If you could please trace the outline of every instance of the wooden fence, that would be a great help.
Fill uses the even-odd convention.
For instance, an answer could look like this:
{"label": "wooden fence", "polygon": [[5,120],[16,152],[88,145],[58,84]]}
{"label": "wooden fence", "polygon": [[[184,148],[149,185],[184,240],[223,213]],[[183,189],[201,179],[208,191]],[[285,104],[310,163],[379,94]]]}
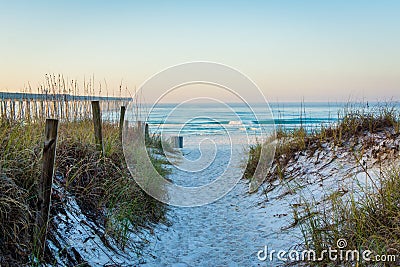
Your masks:
{"label": "wooden fence", "polygon": [[[35,227],[36,243],[37,253],[38,257],[42,259],[44,255],[46,239],[48,228],[49,215],[51,206],[51,193],[53,182],[55,158],[56,158],[56,151],[58,128],[59,120],[55,119],[46,119],[45,130],[45,139],[43,149],[43,153],[42,174],[38,183],[38,192],[37,213]],[[96,146],[101,152],[102,156],[104,156],[103,140],[102,133],[102,126],[101,101],[90,101],[91,107],[90,113],[92,114]],[[126,109],[124,105],[118,108],[120,112],[119,124],[120,138],[122,138],[123,127],[128,127],[128,121],[124,121],[125,111]],[[149,136],[147,123],[145,123],[145,130],[144,135]],[[137,125],[142,125],[142,122],[138,122]],[[136,126],[135,129],[139,129],[141,127]]]}
{"label": "wooden fence", "polygon": [[100,107],[108,120],[115,120],[119,118],[119,110],[121,106],[126,106],[130,98],[103,97],[89,96],[81,97],[83,96],[59,95],[32,95],[32,94],[24,96],[22,94],[17,98],[12,98],[14,94],[10,96],[10,94],[0,93],[0,112],[1,118],[10,121],[42,121],[47,118],[51,117],[63,121],[73,121],[87,119],[92,116],[91,110],[91,101],[95,100],[100,101]]}
{"label": "wooden fence", "polygon": [[[0,96],[0,112],[2,119],[10,121],[41,121],[46,120],[45,129],[45,139],[43,147],[43,153],[42,174],[38,183],[38,192],[37,213],[34,234],[35,232],[37,254],[39,258],[43,258],[44,254],[51,202],[51,194],[53,183],[54,169],[54,165],[56,157],[56,152],[58,129],[59,122],[66,121],[82,120],[92,118],[95,136],[95,141],[98,148],[104,157],[102,129],[102,120],[107,117],[116,122],[119,121],[119,129],[121,141],[123,130],[127,128],[144,134],[145,139],[149,139],[149,127],[147,123],[138,121],[130,128],[128,122],[125,118],[126,109],[125,106],[129,99],[123,98],[103,99],[102,101],[85,99],[51,98],[26,98],[14,99]],[[181,142],[177,147],[182,147]],[[106,113],[106,117],[102,113],[102,111]]]}

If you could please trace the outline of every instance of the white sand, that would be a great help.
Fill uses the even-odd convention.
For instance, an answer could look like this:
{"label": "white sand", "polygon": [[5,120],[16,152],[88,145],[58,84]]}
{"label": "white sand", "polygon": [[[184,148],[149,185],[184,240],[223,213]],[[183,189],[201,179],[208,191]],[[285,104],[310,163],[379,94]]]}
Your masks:
{"label": "white sand", "polygon": [[[155,237],[149,246],[145,247],[144,256],[145,266],[277,266],[283,263],[275,258],[273,262],[266,261],[262,263],[257,257],[257,252],[266,245],[271,249],[278,250],[283,249],[287,251],[294,248],[303,241],[302,234],[298,225],[294,226],[294,220],[293,213],[294,207],[301,206],[306,202],[323,203],[324,198],[334,192],[358,191],[360,184],[371,183],[355,156],[344,149],[327,143],[323,148],[319,149],[312,156],[305,153],[299,153],[297,158],[289,163],[286,177],[293,177],[282,182],[276,181],[271,184],[266,183],[264,189],[267,193],[260,192],[248,195],[248,187],[242,179],[231,192],[214,203],[204,206],[192,208],[171,207],[167,214],[172,226],[156,226]],[[213,167],[196,175],[188,175],[175,169],[170,178],[178,183],[184,182],[193,186],[204,177],[212,177],[221,170],[229,159],[227,151],[218,151]],[[371,155],[372,148],[362,154],[370,176],[377,181],[379,174],[379,168]],[[386,138],[382,134],[373,136],[378,148]],[[183,150],[194,158],[199,155],[197,150],[193,147]]]}
{"label": "white sand", "polygon": [[[193,208],[169,207],[167,215],[170,225],[156,224],[153,236],[147,231],[131,235],[131,247],[122,252],[113,242],[107,247],[99,238],[104,229],[93,230],[97,228],[91,223],[86,221],[75,201],[68,196],[67,215],[60,214],[54,219],[58,228],[55,236],[62,246],[70,250],[74,248],[92,266],[103,266],[107,264],[115,264],[112,266],[135,266],[141,264],[145,266],[278,266],[283,264],[279,260],[261,262],[257,257],[257,252],[266,246],[275,250],[283,249],[287,251],[295,247],[303,241],[299,226],[294,224],[293,210],[307,202],[320,202],[324,206],[323,198],[334,192],[357,192],[359,184],[371,186],[370,180],[363,171],[364,169],[355,156],[344,149],[327,143],[312,155],[302,152],[297,154],[296,159],[289,162],[285,180],[266,183],[258,193],[248,195],[248,186],[245,180],[241,180],[232,191],[217,201],[208,205]],[[191,176],[175,167],[169,178],[178,184],[186,186],[198,186],[209,182],[221,173],[231,157],[228,147],[221,146],[211,167]],[[370,176],[376,181],[379,174],[379,166],[372,155],[372,149],[381,150],[388,147],[399,146],[399,139],[384,143],[386,137],[382,134],[371,136],[376,145],[363,153],[361,160],[365,161]],[[197,147],[186,140],[184,152],[190,160],[195,160],[200,154]],[[137,257],[136,250],[143,246],[142,237],[150,240],[143,250],[142,257]],[[241,153],[234,151],[233,158],[240,159]],[[50,241],[48,242],[55,252],[58,248]],[[386,162],[393,163],[389,158],[385,156]],[[62,260],[58,257],[57,262],[62,266]],[[398,157],[398,153],[390,156]]]}

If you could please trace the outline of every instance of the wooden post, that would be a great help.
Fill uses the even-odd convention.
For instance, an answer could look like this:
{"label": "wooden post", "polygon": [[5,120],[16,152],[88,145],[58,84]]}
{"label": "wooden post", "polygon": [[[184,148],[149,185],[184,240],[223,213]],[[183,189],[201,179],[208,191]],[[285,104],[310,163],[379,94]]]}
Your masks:
{"label": "wooden post", "polygon": [[16,120],[15,105],[15,101],[13,100],[12,99],[10,103],[11,109],[11,113],[12,119],[10,120],[14,121]]}
{"label": "wooden post", "polygon": [[102,154],[103,156],[104,152],[103,147],[102,128],[101,112],[100,108],[99,101],[93,101],[91,102],[92,106],[93,120],[95,137],[95,141],[98,149]]}
{"label": "wooden post", "polygon": [[174,148],[183,148],[183,136],[173,136],[172,139],[172,144]]}
{"label": "wooden post", "polygon": [[18,106],[18,118],[22,120],[23,120],[24,116],[23,103],[22,99],[19,99],[18,104],[17,102]]}
{"label": "wooden post", "polygon": [[4,101],[2,98],[1,103],[1,116],[3,120],[5,116],[3,115],[5,115],[4,108],[4,103],[3,105]]}
{"label": "wooden post", "polygon": [[45,132],[45,138],[43,152],[43,162],[41,179],[40,179],[38,187],[38,199],[37,204],[38,212],[36,218],[36,232],[38,256],[40,259],[44,256],[46,236],[48,226],[49,214],[51,203],[51,194],[53,179],[55,158],[56,154],[56,149],[58,126],[58,120],[54,119],[46,119]]}
{"label": "wooden post", "polygon": [[8,110],[7,106],[9,105],[7,105],[8,101],[6,100],[4,100],[4,111],[6,121],[8,118],[7,112]]}
{"label": "wooden post", "polygon": [[31,120],[31,107],[30,102],[31,101],[27,100],[23,102],[26,103],[26,118],[29,123]]}
{"label": "wooden post", "polygon": [[44,101],[42,98],[40,101],[40,105],[41,109],[39,118],[42,119],[44,116],[45,118],[45,106]]}
{"label": "wooden post", "polygon": [[150,140],[149,131],[149,127],[148,123],[145,123],[145,133],[144,131],[145,135],[145,142],[149,142]]}
{"label": "wooden post", "polygon": [[120,110],[120,114],[119,131],[120,139],[122,142],[122,137],[124,122],[124,120],[126,108],[125,106],[121,106]]}

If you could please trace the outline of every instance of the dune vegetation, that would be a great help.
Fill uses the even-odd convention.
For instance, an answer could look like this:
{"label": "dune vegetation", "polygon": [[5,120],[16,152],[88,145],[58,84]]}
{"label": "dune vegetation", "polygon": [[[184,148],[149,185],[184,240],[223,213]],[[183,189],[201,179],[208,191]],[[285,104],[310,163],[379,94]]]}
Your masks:
{"label": "dune vegetation", "polygon": [[[313,170],[312,164],[319,164],[320,151],[328,151],[329,159],[326,164],[334,164],[337,157],[347,157],[347,161],[354,161],[364,174],[365,183],[359,182],[358,177],[354,177],[353,181],[356,185],[354,189],[346,188],[331,192],[318,201],[307,196],[303,196],[294,189],[289,190],[289,194],[298,194],[302,202],[293,204],[292,224],[288,227],[300,227],[304,240],[298,247],[308,250],[313,249],[318,256],[329,247],[336,248],[338,239],[345,237],[347,242],[346,247],[361,251],[370,250],[376,255],[400,255],[400,169],[398,163],[399,154],[400,120],[400,114],[398,110],[390,105],[382,105],[371,110],[357,109],[346,109],[339,118],[337,123],[316,129],[297,128],[293,130],[277,129],[277,148],[271,171],[266,180],[266,196],[273,188],[272,184],[279,180],[282,185],[307,174],[301,170],[296,171],[301,175],[293,176],[293,169],[298,166],[297,162],[306,158],[310,158],[308,169]],[[327,266],[340,266],[348,264],[352,266],[367,266],[384,263],[375,263],[376,258],[372,257],[371,262],[359,261],[344,262],[339,259],[335,261],[326,258],[319,261],[306,262],[306,265]],[[250,153],[249,160],[245,174],[245,178],[251,178],[257,164],[261,148],[261,143],[250,147]],[[400,260],[398,256],[390,261],[387,266],[398,266]],[[372,175],[371,169],[378,169],[378,175]],[[308,185],[298,182],[297,186],[303,188]],[[340,168],[339,164],[330,169],[334,170]],[[344,177],[336,177],[338,182]]]}
{"label": "dune vegetation", "polygon": [[[54,96],[34,102],[27,101],[25,107],[30,104],[31,109],[16,111],[11,104],[7,106],[7,101],[2,102],[2,115],[0,122],[0,266],[18,266],[37,263],[41,255],[37,255],[36,238],[34,231],[37,209],[38,181],[41,175],[45,119],[52,116],[60,119],[58,133],[54,176],[48,238],[55,243],[53,232],[57,230],[57,225],[53,224],[52,218],[61,213],[65,213],[67,194],[73,197],[85,217],[103,229],[104,242],[110,239],[123,249],[129,239],[129,233],[143,227],[147,228],[153,223],[163,220],[165,212],[165,206],[145,193],[136,183],[126,165],[121,142],[119,124],[112,121],[104,121],[102,125],[104,153],[100,153],[96,146],[90,108],[90,101],[69,101],[56,93],[63,92],[70,93],[72,89],[64,89],[62,80],[57,81],[55,75],[53,80],[48,80],[49,86],[53,86]],[[156,169],[165,176],[168,172],[165,167],[159,138],[151,135],[148,144],[152,149],[148,151]],[[61,253],[47,246],[42,262],[54,262],[54,253]],[[119,114],[119,106],[113,112]],[[33,102],[37,104],[35,109],[32,108]],[[83,264],[83,260],[74,263]],[[103,104],[107,106],[106,99]],[[73,88],[77,85],[72,83]],[[68,107],[73,109],[68,111]]]}

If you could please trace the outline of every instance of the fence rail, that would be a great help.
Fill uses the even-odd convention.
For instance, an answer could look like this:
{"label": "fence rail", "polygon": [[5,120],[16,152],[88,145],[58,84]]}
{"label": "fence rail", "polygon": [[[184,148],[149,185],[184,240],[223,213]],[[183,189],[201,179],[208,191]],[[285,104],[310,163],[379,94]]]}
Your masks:
{"label": "fence rail", "polygon": [[91,101],[100,101],[102,111],[111,118],[119,118],[120,106],[126,106],[130,99],[126,98],[91,96],[57,95],[35,94],[9,93],[0,93],[0,114],[3,119],[10,121],[36,121],[43,120],[50,117],[59,119],[61,121],[70,121],[86,119],[91,117],[92,115]]}

